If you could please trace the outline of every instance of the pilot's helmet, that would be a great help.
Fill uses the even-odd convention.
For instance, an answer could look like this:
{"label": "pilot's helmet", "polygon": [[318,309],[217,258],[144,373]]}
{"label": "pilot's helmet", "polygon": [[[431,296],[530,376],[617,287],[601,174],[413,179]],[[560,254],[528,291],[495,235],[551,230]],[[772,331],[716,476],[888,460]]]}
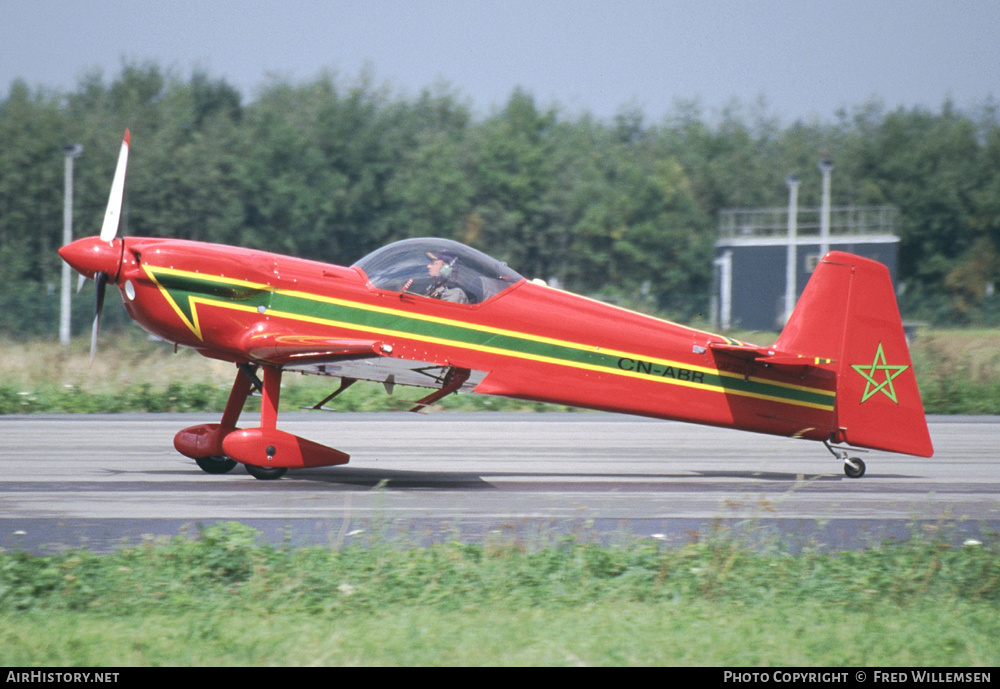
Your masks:
{"label": "pilot's helmet", "polygon": [[444,249],[446,250],[427,252],[427,256],[433,260],[440,260],[449,266],[454,266],[458,259],[458,257],[456,253],[450,250]]}
{"label": "pilot's helmet", "polygon": [[441,260],[443,263],[438,276],[442,279],[454,278],[453,272],[458,260],[457,254],[452,251],[445,249],[446,250],[427,252],[427,256],[433,260]]}

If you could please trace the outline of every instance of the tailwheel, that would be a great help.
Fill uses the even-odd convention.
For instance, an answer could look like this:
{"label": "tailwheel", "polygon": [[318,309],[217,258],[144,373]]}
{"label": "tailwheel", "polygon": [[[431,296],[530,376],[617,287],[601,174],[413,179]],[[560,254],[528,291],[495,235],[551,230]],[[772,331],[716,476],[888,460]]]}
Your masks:
{"label": "tailwheel", "polygon": [[[836,448],[831,446],[829,441],[823,441],[823,443],[830,452],[838,459],[843,461],[844,465],[844,471],[847,477],[852,478],[860,478],[865,474],[866,468],[864,461],[857,457],[853,457],[849,456],[848,451],[843,448]],[[854,448],[847,448],[852,452],[866,452],[866,449]]]}
{"label": "tailwheel", "polygon": [[280,478],[287,472],[287,468],[281,467],[265,467],[249,464],[244,464],[248,473],[258,480],[275,480]]}
{"label": "tailwheel", "polygon": [[844,459],[844,470],[846,475],[850,478],[860,478],[865,474],[866,466],[864,462],[860,458],[854,457]]}
{"label": "tailwheel", "polygon": [[195,459],[198,466],[207,473],[212,474],[225,474],[232,470],[238,463],[234,460],[225,456],[210,456]]}

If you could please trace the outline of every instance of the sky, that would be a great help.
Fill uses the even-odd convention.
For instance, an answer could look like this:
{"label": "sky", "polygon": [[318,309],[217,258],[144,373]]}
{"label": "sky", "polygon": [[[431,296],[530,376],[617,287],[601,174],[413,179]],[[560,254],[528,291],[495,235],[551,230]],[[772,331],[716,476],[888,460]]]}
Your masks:
{"label": "sky", "polygon": [[100,0],[0,0],[0,98],[5,97],[15,79],[22,79],[32,86],[73,92],[84,75],[99,70],[110,83],[126,61],[152,60],[186,81],[196,69],[239,88],[248,103],[270,78],[305,83],[328,71],[349,83],[365,72],[396,97],[416,97],[423,89],[446,87],[481,116],[500,109],[517,87],[533,95],[539,107],[555,107],[569,118],[588,113],[603,120],[636,109],[653,123],[669,116],[680,102],[696,102],[710,115],[736,102],[786,122],[834,119],[839,109],[850,111],[874,100],[887,109],[922,107],[937,111],[947,99],[960,108],[973,108],[1000,97],[1000,2],[993,0]]}

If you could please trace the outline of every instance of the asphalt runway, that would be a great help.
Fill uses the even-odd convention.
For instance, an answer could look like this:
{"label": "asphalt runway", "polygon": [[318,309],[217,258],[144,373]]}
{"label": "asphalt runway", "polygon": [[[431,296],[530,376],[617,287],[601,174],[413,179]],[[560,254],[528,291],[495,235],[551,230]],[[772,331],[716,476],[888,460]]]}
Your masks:
{"label": "asphalt runway", "polygon": [[336,414],[317,412],[281,415],[279,428],[351,453],[351,464],[290,472],[279,481],[257,481],[239,467],[227,475],[208,475],[172,448],[173,434],[186,426],[218,420],[211,415],[65,415],[0,417],[0,547],[36,551],[86,547],[98,552],[147,539],[189,533],[218,521],[239,521],[258,529],[275,543],[341,545],[359,540],[388,538],[401,543],[425,543],[454,538],[535,545],[568,535],[607,542],[647,537],[678,545],[720,529],[766,544],[780,538],[786,545],[853,548],[929,530],[956,541],[995,540],[1000,532],[1000,417],[937,417],[930,420],[936,457],[924,459],[873,451],[861,455],[868,467],[865,478],[847,479],[838,460],[817,443],[610,414],[396,413]]}

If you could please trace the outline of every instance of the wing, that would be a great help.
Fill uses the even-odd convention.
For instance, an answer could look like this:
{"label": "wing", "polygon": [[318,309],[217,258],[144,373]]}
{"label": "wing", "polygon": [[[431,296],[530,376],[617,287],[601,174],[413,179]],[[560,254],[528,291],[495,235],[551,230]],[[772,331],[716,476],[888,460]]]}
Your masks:
{"label": "wing", "polygon": [[341,388],[317,406],[321,406],[359,380],[381,383],[390,395],[396,385],[434,389],[433,393],[414,403],[416,411],[454,392],[473,389],[486,377],[486,373],[453,366],[447,363],[402,359],[392,357],[392,347],[377,340],[355,340],[269,331],[251,331],[243,338],[242,350],[255,361],[280,366],[286,370],[312,375],[341,378]]}
{"label": "wing", "polygon": [[486,373],[435,362],[416,361],[392,357],[392,347],[375,340],[332,338],[276,332],[250,332],[245,336],[242,349],[255,361],[281,366],[286,370],[312,375],[339,377],[342,381],[341,388],[317,406],[321,406],[355,382],[361,380],[381,383],[390,395],[396,385],[435,389],[433,393],[414,403],[417,411],[452,393],[475,388],[485,377]]}
{"label": "wing", "polygon": [[384,356],[377,358],[334,361],[316,364],[295,364],[285,369],[307,374],[340,377],[341,387],[316,405],[315,409],[323,409],[324,405],[359,380],[382,383],[390,395],[396,385],[434,389],[432,393],[414,402],[410,411],[419,412],[446,396],[459,391],[470,391],[486,377],[484,372],[427,362],[412,361]]}
{"label": "wing", "polygon": [[378,358],[384,354],[384,348],[380,342],[373,340],[360,340],[271,332],[252,332],[244,337],[241,348],[248,356],[257,361],[280,366],[303,364],[320,364],[329,362],[369,358]]}
{"label": "wing", "polygon": [[431,362],[413,361],[382,356],[374,358],[334,361],[315,364],[302,364],[294,363],[285,369],[307,374],[337,377],[345,379],[380,382],[390,393],[395,385],[436,389],[442,389],[450,384],[455,386],[454,379],[448,380],[449,373],[453,371],[466,371],[468,374],[454,390],[471,390],[485,377],[485,373]]}

